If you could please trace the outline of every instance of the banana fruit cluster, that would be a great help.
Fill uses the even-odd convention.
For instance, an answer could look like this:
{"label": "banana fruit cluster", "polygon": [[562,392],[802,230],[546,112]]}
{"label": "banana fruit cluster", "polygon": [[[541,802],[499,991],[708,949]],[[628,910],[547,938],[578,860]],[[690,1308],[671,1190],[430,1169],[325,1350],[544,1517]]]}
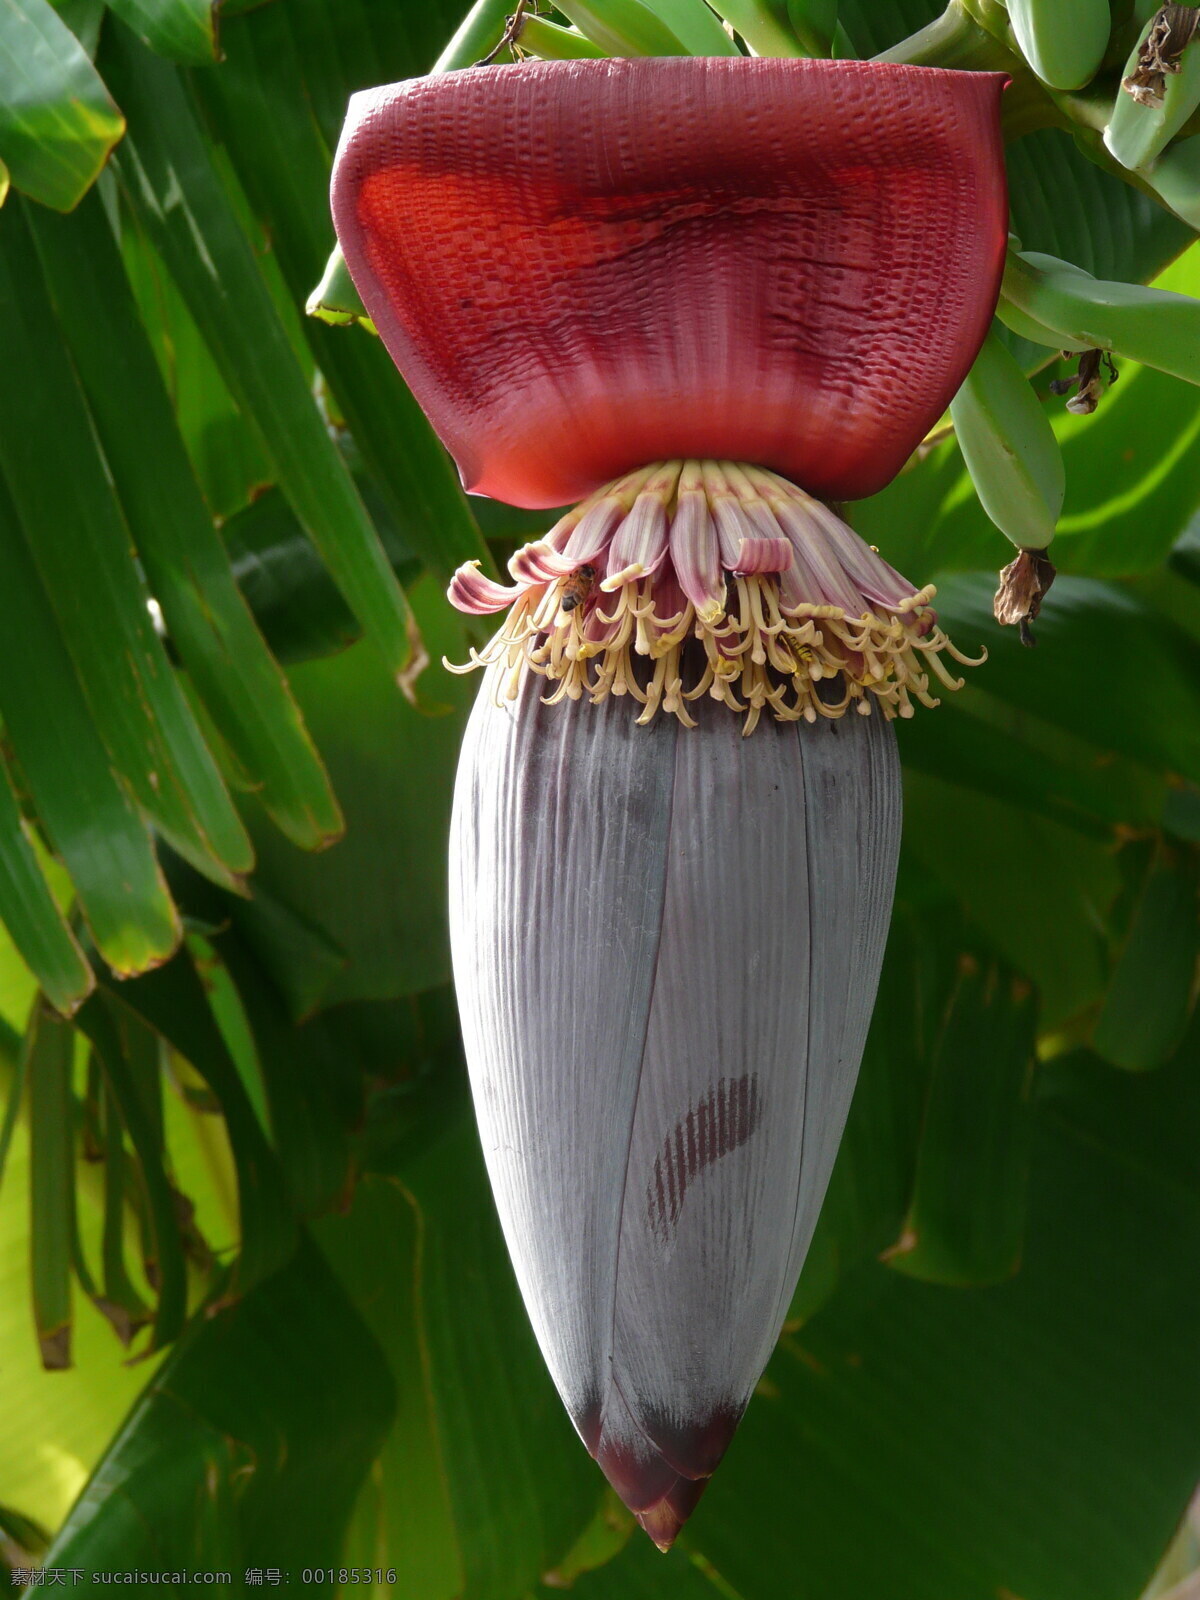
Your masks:
{"label": "banana fruit cluster", "polygon": [[1188,5],[1164,5],[1146,24],[1127,63],[1119,93],[1103,139],[1110,154],[1129,170],[1148,173],[1200,104],[1200,8]]}
{"label": "banana fruit cluster", "polygon": [[[1200,230],[1200,135],[1178,138],[1200,110],[1200,5],[1165,4],[1148,16],[1123,69],[1102,140],[1109,155],[1153,190],[1165,204],[1191,226]],[[1111,15],[1108,0],[1004,0],[1013,41],[1038,78],[1053,91],[1070,92],[1090,84],[1104,65],[1110,42]],[[1146,16],[1143,3],[1137,13]]]}
{"label": "banana fruit cluster", "polygon": [[1097,279],[1083,269],[1051,256],[1009,248],[997,315],[1010,328],[1051,348],[1074,350],[1096,349],[1143,364],[1195,384],[1200,384],[1200,299],[1136,284]]}
{"label": "banana fruit cluster", "polygon": [[[1004,571],[995,609],[1000,621],[1020,623],[1024,640],[1054,571],[1045,556],[1063,503],[1064,475],[1061,451],[1045,409],[1007,346],[993,331],[950,408],[954,430],[978,496],[991,521],[1018,547],[1018,559]],[[1200,385],[1200,300],[1138,285],[1100,280],[1070,262],[1022,249],[1015,240],[1009,250],[997,318],[1013,333],[1047,349],[1080,356],[1077,379],[1050,385],[1053,394],[1078,389],[1067,409],[1078,412],[1093,411],[1107,379],[1117,376],[1111,357],[1122,356]],[[1177,137],[1200,110],[1200,6],[1168,4],[1148,16],[1126,62],[1103,136],[1106,151],[1186,222],[1200,230],[1200,135]],[[1013,41],[1038,78],[1053,91],[1067,93],[1088,85],[1106,64],[1112,19],[1108,0],[1004,0]]]}
{"label": "banana fruit cluster", "polygon": [[[1119,356],[1200,385],[1200,300],[1164,290],[1098,279],[1073,264],[1040,253],[1023,251],[1014,243],[1009,247],[997,317],[1009,330],[1050,350],[1081,354],[1082,388],[1102,387],[1101,360]],[[951,419],[973,484],[987,515],[1021,552],[1043,552],[1050,543],[1063,501],[1064,477],[1061,451],[1046,412],[1015,358],[993,331],[951,405]],[[1071,409],[1094,410],[1095,391],[1081,395]],[[996,611],[1012,607],[1002,588]],[[1027,621],[1014,615],[1001,620]]]}
{"label": "banana fruit cluster", "polygon": [[1038,78],[1053,89],[1067,91],[1083,87],[1097,74],[1108,46],[1111,22],[1108,0],[1007,0],[1008,16],[1018,48]]}

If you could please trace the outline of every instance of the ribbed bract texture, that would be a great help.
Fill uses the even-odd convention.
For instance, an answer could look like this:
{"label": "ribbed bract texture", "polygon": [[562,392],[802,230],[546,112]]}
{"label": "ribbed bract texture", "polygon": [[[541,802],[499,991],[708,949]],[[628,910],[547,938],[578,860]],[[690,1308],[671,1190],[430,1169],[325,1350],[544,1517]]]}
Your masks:
{"label": "ribbed bract texture", "polygon": [[958,388],[984,336],[997,298],[1008,222],[998,114],[1004,76],[853,62],[675,58],[523,64],[422,78],[354,96],[335,169],[332,203],[339,237],[361,296],[400,370],[458,463],[467,488],[530,508],[566,504],[651,459],[718,457],[771,467],[824,499],[872,494],[892,478]]}
{"label": "ribbed bract texture", "polygon": [[865,1042],[889,918],[899,832],[900,790],[892,727],[876,714],[828,724],[764,724],[748,739],[724,706],[700,701],[696,729],[666,719],[638,728],[618,700],[542,705],[532,673],[515,701],[495,706],[490,674],[471,718],[459,770],[451,842],[451,926],[456,985],[484,1154],[521,1289],[549,1368],[585,1443],[654,1537],[669,1544],[720,1459],[779,1333],[824,1195]]}

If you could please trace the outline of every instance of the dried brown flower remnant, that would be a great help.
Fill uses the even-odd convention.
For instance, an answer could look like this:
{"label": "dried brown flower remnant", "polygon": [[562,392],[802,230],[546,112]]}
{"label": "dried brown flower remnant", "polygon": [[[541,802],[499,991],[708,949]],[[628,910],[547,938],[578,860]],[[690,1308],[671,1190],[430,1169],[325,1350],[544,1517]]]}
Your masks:
{"label": "dried brown flower remnant", "polygon": [[1153,110],[1163,105],[1166,75],[1180,72],[1182,54],[1195,35],[1200,24],[1200,8],[1181,4],[1166,4],[1157,13],[1133,71],[1122,83],[1122,88],[1138,103]]}
{"label": "dried brown flower remnant", "polygon": [[1073,414],[1093,414],[1107,387],[1116,382],[1119,374],[1110,354],[1098,348],[1083,351],[1079,356],[1076,373],[1070,378],[1052,381],[1049,385],[1050,392],[1057,396],[1067,395],[1077,387],[1078,391],[1067,403],[1066,409]]}
{"label": "dried brown flower remnant", "polygon": [[1018,555],[1000,574],[1000,585],[994,599],[994,614],[1001,625],[1018,625],[1022,643],[1030,647],[1036,642],[1029,625],[1039,614],[1043,600],[1056,577],[1056,568],[1041,550],[1022,549]]}

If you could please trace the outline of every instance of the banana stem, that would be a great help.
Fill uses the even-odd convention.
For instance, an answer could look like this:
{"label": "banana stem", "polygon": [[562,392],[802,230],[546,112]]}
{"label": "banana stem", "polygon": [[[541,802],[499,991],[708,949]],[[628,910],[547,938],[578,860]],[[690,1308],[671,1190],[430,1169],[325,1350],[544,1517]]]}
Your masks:
{"label": "banana stem", "polygon": [[305,307],[305,314],[337,327],[358,323],[372,332],[376,331],[370,320],[351,277],[340,245],[335,245],[326,265],[321,281],[310,295]]}
{"label": "banana stem", "polygon": [[924,28],[873,58],[877,62],[980,70],[994,65],[1000,70],[1010,70],[1012,56],[968,14],[958,0],[951,0],[944,13]]}
{"label": "banana stem", "polygon": [[[1005,139],[1008,143],[1042,127],[1070,125],[1069,111],[1057,105],[1010,43],[994,29],[997,24],[985,0],[949,0],[945,13],[930,24],[873,59],[877,61],[975,71],[1001,71],[1008,74],[1012,83],[1003,98],[1002,113]],[[986,10],[985,20],[975,13]]]}
{"label": "banana stem", "polygon": [[641,0],[561,0],[557,7],[579,31],[609,55],[623,57],[686,55],[690,53],[667,25]]}
{"label": "banana stem", "polygon": [[431,70],[434,74],[470,67],[497,47],[504,35],[508,13],[514,8],[514,0],[477,0]]}
{"label": "banana stem", "polygon": [[787,4],[776,9],[783,11],[792,31],[808,57],[827,57],[836,52],[836,40],[839,32],[838,21],[838,0],[787,0]]}
{"label": "banana stem", "polygon": [[527,13],[522,19],[512,42],[519,44],[522,50],[542,60],[594,59],[603,58],[604,52],[581,34],[552,23],[541,17]]}

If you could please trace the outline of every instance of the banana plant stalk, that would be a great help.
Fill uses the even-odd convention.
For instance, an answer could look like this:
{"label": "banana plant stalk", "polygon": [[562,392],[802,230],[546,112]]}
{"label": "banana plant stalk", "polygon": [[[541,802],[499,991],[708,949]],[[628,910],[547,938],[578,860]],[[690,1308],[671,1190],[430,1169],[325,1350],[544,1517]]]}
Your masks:
{"label": "banana plant stalk", "polygon": [[515,1270],[547,1364],[584,1443],[657,1544],[669,1547],[722,1458],[783,1323],[828,1182],[871,1014],[893,893],[901,801],[892,722],[961,683],[928,586],[916,588],[859,540],[830,503],[874,493],[896,473],[957,390],[985,336],[998,294],[1007,231],[997,75],[854,63],[727,58],[532,63],[417,80],[354,97],[332,190],[338,235],[367,311],[472,490],[535,509],[579,503],[510,560],[511,586],[461,568],[450,599],[472,615],[511,609],[490,643],[467,664],[485,669],[460,762],[451,837],[452,946],[463,1030],[484,1154]]}

